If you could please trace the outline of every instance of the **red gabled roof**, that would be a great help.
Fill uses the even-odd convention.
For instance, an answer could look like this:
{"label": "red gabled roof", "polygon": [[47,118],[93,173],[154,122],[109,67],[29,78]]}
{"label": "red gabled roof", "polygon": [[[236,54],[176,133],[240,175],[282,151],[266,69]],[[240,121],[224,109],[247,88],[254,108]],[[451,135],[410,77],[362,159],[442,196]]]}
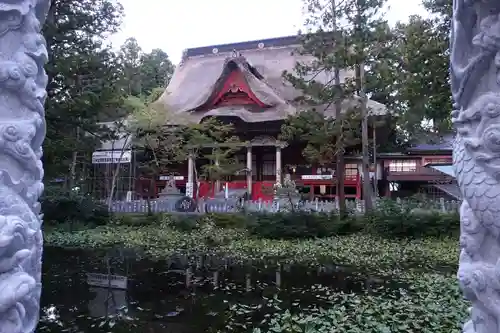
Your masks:
{"label": "red gabled roof", "polygon": [[209,104],[212,107],[218,106],[237,105],[256,105],[260,107],[270,107],[257,98],[249,86],[243,74],[239,68],[234,68],[225,79],[225,82],[221,86],[221,88]]}

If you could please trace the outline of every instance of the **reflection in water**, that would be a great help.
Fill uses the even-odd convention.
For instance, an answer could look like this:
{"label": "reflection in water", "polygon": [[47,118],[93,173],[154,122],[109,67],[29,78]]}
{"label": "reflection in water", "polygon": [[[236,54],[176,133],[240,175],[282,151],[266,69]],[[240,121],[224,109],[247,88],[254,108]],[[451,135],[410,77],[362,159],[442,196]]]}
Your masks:
{"label": "reflection in water", "polygon": [[282,300],[281,308],[296,311],[302,308],[322,305],[327,301],[325,295],[334,291],[365,292],[367,287],[385,285],[384,281],[371,279],[350,273],[334,265],[311,269],[305,266],[264,267],[234,266],[226,260],[212,258],[208,261],[201,258],[190,259],[182,256],[164,262],[155,262],[118,256],[111,264],[111,273],[129,277],[129,288],[125,290],[89,287],[86,283],[86,272],[107,273],[109,258],[93,253],[46,248],[44,252],[42,311],[38,332],[113,332],[168,332],[185,333],[214,332],[225,327],[230,315],[233,322],[235,317],[227,311],[231,306],[243,304],[256,311],[241,318],[242,324],[260,323],[265,314],[276,310],[266,305],[269,298],[278,297]]}
{"label": "reflection in water", "polygon": [[90,316],[100,318],[100,317],[117,316],[123,315],[124,313],[128,313],[128,306],[127,299],[126,290],[122,290],[107,288],[98,288],[92,287],[88,289],[90,293],[95,295],[95,298],[88,302],[88,311]]}

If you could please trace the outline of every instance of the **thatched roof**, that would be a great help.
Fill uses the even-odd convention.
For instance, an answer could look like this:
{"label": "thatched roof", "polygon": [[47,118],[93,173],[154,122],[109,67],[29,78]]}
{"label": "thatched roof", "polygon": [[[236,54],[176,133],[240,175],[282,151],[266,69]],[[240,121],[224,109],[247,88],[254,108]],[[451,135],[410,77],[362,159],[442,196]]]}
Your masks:
{"label": "thatched roof", "polygon": [[[302,55],[297,51],[301,44],[297,36],[286,37],[239,43],[203,47],[186,50],[181,63],[176,69],[170,83],[165,92],[154,105],[165,110],[168,122],[176,122],[176,118],[198,122],[206,116],[237,116],[246,122],[259,122],[284,119],[288,116],[295,114],[297,110],[294,100],[302,94],[282,77],[283,71],[293,72],[296,62],[311,63],[316,59],[312,56]],[[259,100],[272,107],[260,112],[254,112],[250,106],[235,106],[218,108],[207,111],[199,111],[217,92],[224,83],[226,78],[235,67],[243,73],[249,87]],[[386,114],[386,106],[370,100],[368,104],[372,114]],[[332,73],[323,72],[314,79],[318,81],[325,82],[332,80]],[[353,71],[341,71],[341,81],[353,75]],[[324,111],[326,116],[333,116],[333,105]]]}

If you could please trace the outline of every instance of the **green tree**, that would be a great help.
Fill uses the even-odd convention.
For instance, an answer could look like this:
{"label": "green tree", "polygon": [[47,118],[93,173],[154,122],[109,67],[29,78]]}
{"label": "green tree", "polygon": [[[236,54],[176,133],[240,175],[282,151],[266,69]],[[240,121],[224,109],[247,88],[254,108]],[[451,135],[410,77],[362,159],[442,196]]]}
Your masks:
{"label": "green tree", "polygon": [[142,87],[142,92],[145,94],[150,94],[155,88],[160,87],[166,88],[174,71],[174,66],[170,60],[167,53],[160,49],[154,49],[149,53],[143,54],[141,58],[141,63],[140,67]]}
{"label": "green tree", "polygon": [[[359,113],[352,110],[344,115],[337,121],[333,118],[325,118],[323,114],[313,110],[300,112],[297,116],[289,117],[281,128],[280,136],[282,140],[298,144],[305,142],[302,154],[307,161],[313,165],[326,166],[330,165],[335,161],[338,154],[344,154],[346,148],[360,143],[361,134]],[[341,127],[337,122],[342,122]]]}
{"label": "green tree", "polygon": [[360,143],[360,122],[359,113],[352,110],[338,120],[344,123],[340,126],[334,118],[326,118],[320,113],[314,110],[300,112],[297,116],[289,117],[282,126],[280,136],[282,140],[299,144],[304,141],[305,143],[302,153],[305,159],[312,164],[322,166],[327,166],[332,164],[335,160],[338,154],[344,154],[346,148]]}
{"label": "green tree", "polygon": [[160,174],[169,173],[169,166],[173,164],[185,163],[190,155],[195,162],[200,159],[206,159],[210,162],[200,168],[195,167],[195,183],[200,176],[210,181],[218,181],[242,168],[234,157],[234,153],[241,148],[241,141],[233,135],[234,129],[233,124],[225,124],[213,118],[206,119],[200,123],[191,123],[177,115],[172,121],[179,125],[169,125],[170,121],[168,114],[160,105],[153,103],[164,89],[156,88],[151,95],[144,99],[130,97],[127,103],[135,109],[131,122],[134,133],[134,148],[144,152],[146,156],[139,167],[144,174],[152,178],[157,178]]}
{"label": "green tree", "polygon": [[47,21],[43,29],[49,52],[49,61],[46,67],[48,78],[48,97],[46,107],[47,129],[47,137],[44,144],[44,162],[47,178],[57,177],[74,178],[75,152],[90,153],[99,142],[104,129],[97,123],[102,115],[115,113],[120,109],[121,97],[117,87],[109,83],[120,79],[120,67],[114,53],[104,45],[105,38],[118,30],[123,14],[122,6],[115,0],[53,0],[51,5]]}
{"label": "green tree", "polygon": [[448,42],[448,32],[444,33],[439,20],[435,19],[425,19],[418,16],[412,16],[407,24],[397,24],[394,30],[395,40],[394,52],[399,55],[399,61],[394,64],[394,71],[399,77],[393,81],[393,86],[398,102],[398,109],[400,116],[400,126],[407,131],[410,138],[420,140],[432,133],[438,134],[450,131],[451,127],[450,115],[452,103],[449,84],[448,61],[449,57]]}
{"label": "green tree", "polygon": [[[324,111],[335,105],[335,122],[324,120],[324,124],[318,128],[328,128],[324,141],[334,141],[326,147],[320,147],[330,158],[329,163],[336,162],[337,193],[339,198],[341,214],[345,213],[344,178],[344,153],[350,140],[342,139],[356,136],[348,131],[357,131],[356,123],[351,121],[359,117],[352,117],[353,112],[359,111],[366,107],[366,99],[359,100],[360,93],[366,91],[365,80],[360,77],[360,67],[369,75],[375,71],[366,71],[366,64],[377,64],[382,57],[387,51],[387,41],[390,37],[388,26],[380,12],[386,0],[348,0],[342,1],[328,0],[304,0],[308,13],[306,22],[310,27],[308,33],[303,36],[303,53],[313,55],[316,59],[311,63],[298,63],[295,69],[296,73],[285,73],[285,77],[297,88],[305,92],[301,102],[314,105],[321,115],[325,116]],[[330,80],[316,80],[317,77],[326,73],[327,77],[334,77]],[[341,83],[339,72],[346,71],[347,79]],[[390,94],[382,94],[379,86],[379,96],[387,98]],[[341,112],[342,108],[347,108],[347,112]],[[315,131],[320,136],[322,131]],[[288,122],[288,127],[294,122]],[[376,82],[375,79],[367,82]]]}
{"label": "green tree", "polygon": [[165,88],[170,80],[174,70],[174,66],[170,60],[167,53],[160,49],[155,49],[148,53],[144,53],[142,49],[135,38],[128,38],[120,48],[119,57],[123,72],[121,85],[128,95],[137,97],[150,95],[154,89],[161,88]]}
{"label": "green tree", "polygon": [[135,96],[139,96],[143,93],[142,84],[141,69],[143,53],[142,49],[135,38],[132,37],[127,39],[121,47],[120,50],[119,56],[123,72],[122,83],[127,95]]}

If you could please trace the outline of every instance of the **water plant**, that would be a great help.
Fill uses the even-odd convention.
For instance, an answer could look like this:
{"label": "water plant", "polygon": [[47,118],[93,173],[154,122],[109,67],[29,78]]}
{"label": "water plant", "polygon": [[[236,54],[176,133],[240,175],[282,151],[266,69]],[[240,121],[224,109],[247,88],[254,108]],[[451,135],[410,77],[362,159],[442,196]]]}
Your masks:
{"label": "water plant", "polygon": [[271,240],[252,236],[242,229],[219,228],[207,222],[201,228],[186,232],[176,230],[165,224],[138,227],[118,226],[103,226],[92,229],[71,232],[54,230],[45,233],[45,243],[51,246],[96,249],[117,247],[141,249],[151,258],[165,259],[173,255],[184,254],[190,256],[205,254],[222,257],[233,262],[242,261],[257,261],[278,264],[307,263],[335,263],[348,266],[364,267],[382,274],[390,273],[407,268],[421,269],[438,267],[454,269],[458,255],[458,241],[452,237],[412,239],[387,239],[367,234],[356,234],[304,240]]}

